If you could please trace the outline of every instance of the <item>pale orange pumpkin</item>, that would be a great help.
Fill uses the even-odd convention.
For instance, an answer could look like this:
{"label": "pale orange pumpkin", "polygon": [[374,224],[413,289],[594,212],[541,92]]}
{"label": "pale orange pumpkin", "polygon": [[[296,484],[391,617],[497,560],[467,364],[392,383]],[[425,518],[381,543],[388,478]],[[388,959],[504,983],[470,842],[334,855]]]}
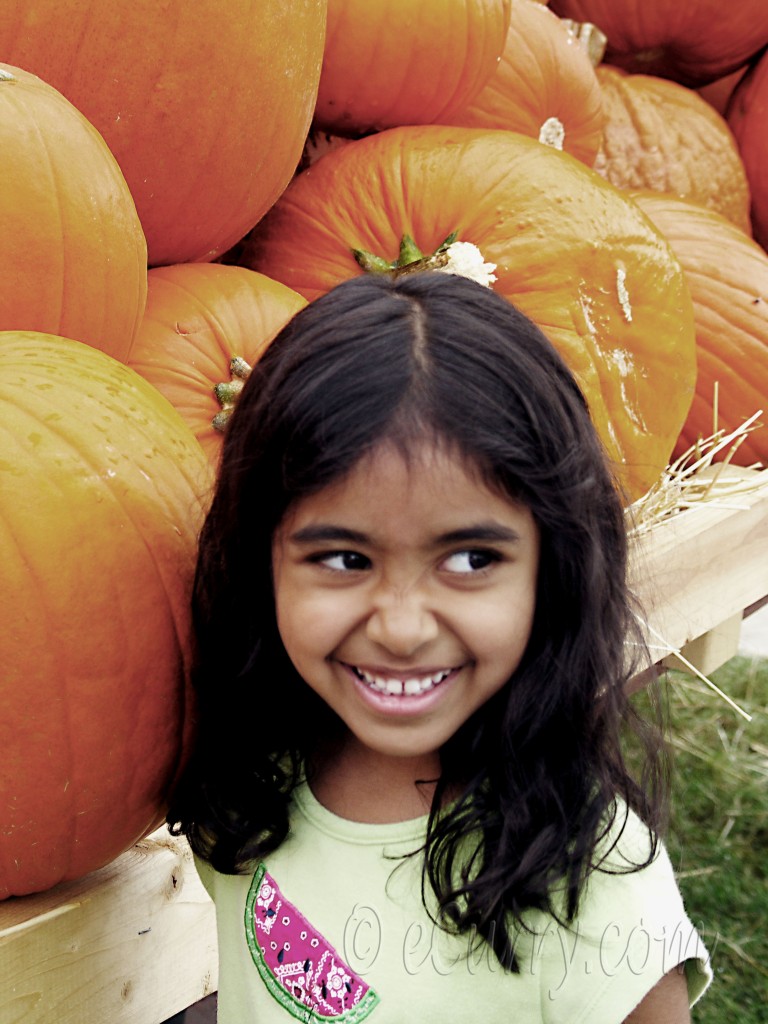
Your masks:
{"label": "pale orange pumpkin", "polygon": [[725,119],[694,91],[676,83],[655,76],[623,73],[620,69],[602,65],[596,69],[602,90],[605,115],[602,146],[594,165],[596,170],[618,188],[649,189],[700,202],[722,214],[743,230],[750,231],[749,184],[737,145]]}
{"label": "pale orange pumpkin", "polygon": [[128,350],[142,315],[146,299],[146,243],[130,191],[114,157],[97,131],[57,90],[33,74],[7,64],[0,64],[0,151],[4,157],[0,181],[0,238],[4,247],[0,280],[0,330],[32,330],[70,336],[98,347],[120,359]]}
{"label": "pale orange pumpkin", "polygon": [[57,0],[5,0],[0,6],[0,56],[34,73],[61,91],[98,129],[116,157],[131,190],[146,234],[151,265],[211,259],[231,246],[262,216],[291,178],[299,159],[315,101],[323,51],[326,0],[174,0],[80,0],[73,4]]}
{"label": "pale orange pumpkin", "polygon": [[514,0],[505,47],[498,68],[478,95],[468,104],[451,115],[449,123],[481,128],[501,128],[516,131],[555,145],[591,166],[597,154],[602,137],[603,117],[601,89],[592,63],[586,51],[558,17],[536,0]]}
{"label": "pale orange pumpkin", "polygon": [[0,333],[0,450],[2,454],[0,632],[0,807],[0,898],[44,890],[63,880],[78,878],[113,859],[159,825],[190,739],[191,705],[187,684],[190,638],[189,606],[198,532],[211,483],[208,460],[177,412],[152,386],[123,364],[81,342],[30,332]]}
{"label": "pale orange pumpkin", "polygon": [[743,0],[728,5],[719,0],[591,0],[551,0],[550,8],[560,16],[593,23],[600,27],[608,39],[607,60],[632,72],[666,77],[692,87],[712,81],[743,65],[768,43],[768,6],[764,0]]}
{"label": "pale orange pumpkin", "polygon": [[212,461],[218,461],[223,435],[213,424],[222,407],[213,389],[222,382],[237,385],[238,377],[231,372],[232,357],[238,357],[251,366],[280,329],[306,302],[298,293],[263,275],[245,268],[218,264],[184,264],[150,270],[147,309],[127,363],[160,391],[177,409]]}
{"label": "pale orange pumpkin", "polygon": [[329,0],[326,42],[314,118],[316,128],[340,135],[358,135],[398,125],[439,121],[475,96],[494,72],[504,47],[512,0],[444,0],[440,3],[415,3],[411,0]]}
{"label": "pale orange pumpkin", "polygon": [[[768,363],[768,254],[753,240],[720,215],[697,204],[645,191],[632,196],[668,240],[683,268],[694,305],[698,369],[695,397],[674,452],[675,458],[719,429],[728,434],[737,430],[756,413],[763,411],[762,424],[746,436],[731,458],[735,464],[750,465],[756,462],[768,466]],[[727,447],[721,454],[722,459],[731,453]]]}
{"label": "pale orange pumpkin", "polygon": [[460,241],[473,242],[496,268],[495,290],[509,299],[540,326],[562,352],[585,389],[599,433],[621,469],[628,493],[636,497],[654,483],[667,461],[692,400],[695,372],[695,344],[692,309],[681,269],[668,244],[631,200],[578,160],[517,133],[442,126],[400,127],[353,142],[323,157],[310,170],[297,176],[242,249],[241,260],[312,299],[361,271],[352,252],[360,248],[390,260],[397,256],[402,234],[409,234],[424,251],[431,251],[455,230]]}

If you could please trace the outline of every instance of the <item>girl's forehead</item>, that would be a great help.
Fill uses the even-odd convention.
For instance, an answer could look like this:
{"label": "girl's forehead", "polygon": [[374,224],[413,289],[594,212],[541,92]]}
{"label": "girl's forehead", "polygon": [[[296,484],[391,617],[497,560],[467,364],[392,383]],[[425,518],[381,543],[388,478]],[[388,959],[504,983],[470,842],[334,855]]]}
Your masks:
{"label": "girl's forehead", "polygon": [[405,445],[386,439],[351,465],[347,472],[319,490],[293,503],[283,522],[307,516],[349,520],[355,518],[386,522],[389,518],[442,517],[460,516],[477,518],[492,507],[498,511],[504,506],[521,510],[523,504],[509,497],[489,482],[479,463],[449,443],[431,439],[421,439]]}

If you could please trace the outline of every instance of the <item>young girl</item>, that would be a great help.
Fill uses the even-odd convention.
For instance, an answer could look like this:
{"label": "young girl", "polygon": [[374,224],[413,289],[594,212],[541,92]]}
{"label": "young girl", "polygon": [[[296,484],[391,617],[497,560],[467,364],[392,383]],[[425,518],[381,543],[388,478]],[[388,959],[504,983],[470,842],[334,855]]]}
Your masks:
{"label": "young girl", "polygon": [[664,783],[662,758],[649,730],[635,729],[645,753],[642,788],[625,763],[620,740],[634,721],[624,696],[637,632],[625,581],[626,542],[622,504],[581,395],[565,365],[538,329],[503,299],[471,281],[433,272],[390,278],[366,276],[346,282],[296,315],[252,372],[227,431],[214,500],[202,533],[194,599],[198,744],[168,817],[190,840],[202,880],[216,903],[220,961],[219,1024],[324,1020],[566,1024],[683,1024],[710,977],[706,954],[686,914],[659,834]]}

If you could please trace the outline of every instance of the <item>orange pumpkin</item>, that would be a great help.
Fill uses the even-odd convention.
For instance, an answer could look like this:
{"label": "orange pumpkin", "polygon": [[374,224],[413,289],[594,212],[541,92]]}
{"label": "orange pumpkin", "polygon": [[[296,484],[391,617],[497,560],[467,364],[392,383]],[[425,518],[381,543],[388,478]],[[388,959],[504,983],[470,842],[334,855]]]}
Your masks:
{"label": "orange pumpkin", "polygon": [[214,392],[214,386],[231,380],[231,360],[236,356],[252,365],[278,331],[306,302],[300,295],[283,285],[249,269],[218,264],[185,264],[150,270],[148,301],[145,315],[127,363],[158,389],[178,410],[213,462],[218,460],[223,434],[212,423],[223,407]]}
{"label": "orange pumpkin", "polygon": [[602,137],[603,117],[601,89],[589,57],[574,36],[548,8],[533,0],[515,0],[504,50],[499,66],[484,88],[469,104],[451,115],[450,123],[481,128],[502,128],[519,132],[555,145],[591,166],[597,154]]}
{"label": "orange pumpkin", "polygon": [[0,898],[44,890],[63,880],[77,878],[113,859],[159,824],[188,740],[190,710],[185,681],[188,658],[189,600],[202,507],[209,485],[209,466],[201,448],[170,404],[135,372],[88,345],[31,331],[0,334],[0,448],[3,471],[0,558],[2,585],[0,589],[0,750],[0,807]]}
{"label": "orange pumpkin", "polygon": [[[669,241],[684,270],[694,305],[698,367],[696,393],[674,453],[678,457],[699,441],[721,428],[726,434],[741,427],[754,414],[761,411],[768,415],[768,253],[721,215],[692,203],[648,192],[633,195],[637,202]],[[758,462],[768,466],[768,426],[762,425],[747,436],[732,458],[736,464],[749,465]],[[717,383],[717,411],[714,407]]]}
{"label": "orange pumpkin", "polygon": [[735,88],[746,72],[746,67],[742,67],[697,89],[697,93],[709,103],[722,116],[727,117],[727,111],[730,100]]}
{"label": "orange pumpkin", "polygon": [[71,336],[103,349],[119,359],[128,351],[146,302],[146,243],[132,197],[118,165],[98,132],[60,93],[34,75],[4,63],[0,67],[0,150],[4,156],[0,183],[0,234],[4,250],[0,288],[0,330],[31,330]]}
{"label": "orange pumpkin", "polygon": [[241,261],[287,284],[310,300],[360,271],[352,249],[364,249],[390,260],[396,256],[402,235],[408,233],[424,251],[435,249],[454,229],[461,241],[474,243],[496,268],[496,289],[537,322],[565,356],[586,391],[598,429],[613,457],[622,465],[626,488],[633,497],[648,489],[665,466],[692,399],[695,370],[693,315],[682,272],[668,245],[633,202],[576,159],[516,133],[441,126],[411,126],[378,133],[327,154],[308,171],[298,175],[243,248]]}
{"label": "orange pumpkin", "polygon": [[151,265],[211,259],[238,240],[259,219],[288,183],[299,159],[315,101],[323,50],[326,0],[210,0],[108,0],[6,0],[0,6],[0,56],[34,73],[60,90],[99,129],[119,163],[131,189],[148,242]]}
{"label": "orange pumpkin", "polygon": [[649,189],[700,202],[724,215],[745,231],[750,231],[749,190],[746,173],[735,141],[725,119],[694,91],[676,83],[654,76],[625,73],[618,69],[604,65],[597,68],[597,75],[602,88],[605,116],[602,148],[594,164],[596,170],[619,188]]}
{"label": "orange pumpkin", "polygon": [[750,186],[752,202],[751,210],[752,226],[755,237],[764,248],[768,249],[768,60],[768,50],[749,70],[735,87],[727,109],[727,120],[736,140]]}
{"label": "orange pumpkin", "polygon": [[620,0],[551,0],[550,8],[560,16],[593,23],[601,28],[608,40],[607,60],[632,72],[666,77],[690,86],[697,86],[714,80],[743,65],[768,43],[768,6],[764,0],[741,0],[733,4],[725,4],[720,0]]}
{"label": "orange pumpkin", "polygon": [[357,135],[398,125],[439,121],[472,98],[492,75],[503,50],[510,14],[511,0],[445,0],[438,4],[398,0],[329,0],[326,41],[314,119],[316,127],[340,135]]}

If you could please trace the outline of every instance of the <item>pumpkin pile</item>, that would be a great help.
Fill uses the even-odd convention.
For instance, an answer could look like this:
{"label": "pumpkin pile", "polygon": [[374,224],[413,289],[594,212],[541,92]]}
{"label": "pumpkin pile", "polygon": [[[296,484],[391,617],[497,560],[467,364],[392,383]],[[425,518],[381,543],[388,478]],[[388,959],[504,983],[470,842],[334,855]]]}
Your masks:
{"label": "pumpkin pile", "polygon": [[[471,243],[499,291],[539,324],[575,371],[629,502],[649,490],[673,456],[719,428],[730,431],[758,411],[768,393],[768,132],[768,9],[763,0],[745,0],[732,11],[703,0],[661,5],[651,18],[646,0],[449,0],[439,6],[403,0],[243,0],[165,0],[11,0],[0,8],[0,228],[6,246],[0,292],[1,597],[0,898],[40,891],[106,864],[159,824],[188,747],[193,712],[188,685],[190,641],[189,602],[197,533],[208,501],[226,420],[250,366],[296,311],[346,278],[423,257],[446,243]],[[768,460],[768,431],[760,426],[733,457],[749,464]]]}

